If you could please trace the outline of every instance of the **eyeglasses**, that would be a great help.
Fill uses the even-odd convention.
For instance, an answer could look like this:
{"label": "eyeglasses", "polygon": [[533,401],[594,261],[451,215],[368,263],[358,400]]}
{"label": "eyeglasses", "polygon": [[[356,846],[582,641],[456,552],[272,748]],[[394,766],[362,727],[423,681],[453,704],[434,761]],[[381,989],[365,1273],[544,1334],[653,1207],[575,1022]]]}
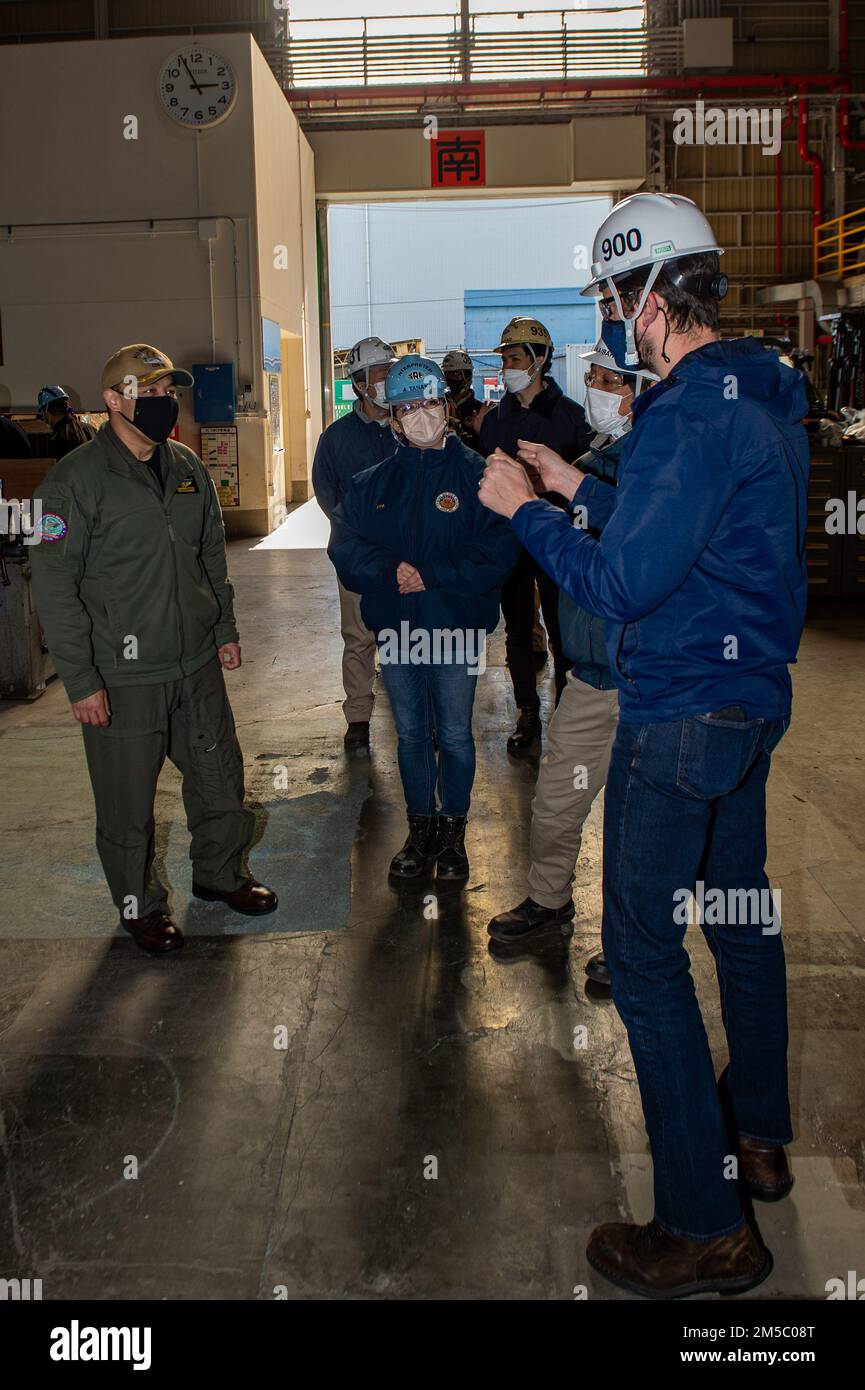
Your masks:
{"label": "eyeglasses", "polygon": [[[584,382],[587,388],[593,386],[598,389],[613,388],[608,380],[603,382],[597,381],[592,371],[588,370],[584,372]],[[623,385],[624,381],[622,376],[618,374],[608,374],[615,376],[615,382],[611,384],[618,387]]]}
{"label": "eyeglasses", "polygon": [[[599,309],[603,319],[607,321],[613,321],[617,306],[614,297],[602,297],[598,302]],[[631,311],[637,302],[638,294],[633,292],[620,294],[622,308]]]}
{"label": "eyeglasses", "polygon": [[420,409],[426,409],[434,407],[441,403],[440,399],[432,398],[427,398],[400,404],[395,407],[395,413],[397,418],[413,413]]}

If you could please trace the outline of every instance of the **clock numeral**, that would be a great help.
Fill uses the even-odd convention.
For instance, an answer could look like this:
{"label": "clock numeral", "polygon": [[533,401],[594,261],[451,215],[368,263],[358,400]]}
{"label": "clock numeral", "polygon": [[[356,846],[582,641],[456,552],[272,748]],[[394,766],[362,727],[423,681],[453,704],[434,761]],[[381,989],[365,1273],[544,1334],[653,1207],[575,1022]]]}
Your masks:
{"label": "clock numeral", "polygon": [[176,97],[172,97],[169,102],[170,106],[174,107],[178,105],[178,100]]}
{"label": "clock numeral", "polygon": [[227,104],[227,99],[224,95],[218,99],[218,104]]}
{"label": "clock numeral", "polygon": [[225,67],[218,67],[216,74],[218,76],[225,76]]}
{"label": "clock numeral", "polygon": [[172,78],[180,78],[180,69],[170,68],[172,69],[168,69],[168,76]]}
{"label": "clock numeral", "polygon": [[218,115],[216,106],[210,106],[208,109],[208,114],[212,117]]}
{"label": "clock numeral", "polygon": [[231,85],[229,81],[225,81],[221,84],[223,90],[229,89]]}
{"label": "clock numeral", "polygon": [[182,115],[184,119],[188,114],[190,108],[186,107],[182,107]]}
{"label": "clock numeral", "polygon": [[200,121],[204,119],[202,110],[199,110],[194,113],[195,120]]}
{"label": "clock numeral", "polygon": [[190,54],[190,61],[193,63],[200,63],[202,60],[202,53],[196,53]]}
{"label": "clock numeral", "polygon": [[164,90],[167,92],[174,92],[174,83],[164,83]]}

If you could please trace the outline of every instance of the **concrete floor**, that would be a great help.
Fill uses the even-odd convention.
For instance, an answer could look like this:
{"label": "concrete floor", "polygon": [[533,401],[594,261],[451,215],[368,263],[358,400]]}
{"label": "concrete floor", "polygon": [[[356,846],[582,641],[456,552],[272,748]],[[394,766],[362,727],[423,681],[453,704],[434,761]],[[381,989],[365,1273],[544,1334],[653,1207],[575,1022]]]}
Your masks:
{"label": "concrete floor", "polygon": [[[323,551],[256,549],[237,541],[231,544],[245,665],[228,680],[261,831],[250,866],[282,896],[279,915],[259,924],[192,900],[178,774],[167,767],[158,798],[159,849],[188,946],[174,959],[148,959],[116,927],[93,847],[92,807],[79,730],[56,683],[36,704],[0,706],[3,878],[0,936],[0,1277],[41,1277],[44,1299],[483,1298],[627,1299],[588,1269],[583,1246],[597,1221],[651,1215],[650,1165],[625,1032],[607,998],[588,994],[582,965],[600,943],[600,805],[592,811],[578,871],[576,932],[570,947],[515,960],[488,952],[487,919],[523,897],[534,767],[509,762],[503,745],[514,716],[499,634],[475,705],[479,768],[468,838],[473,873],[464,891],[425,885],[393,893],[385,869],[404,832],[392,721],[383,693],[375,706],[371,762],[343,754],[337,592]],[[794,1193],[758,1215],[776,1266],[758,1299],[824,1298],[827,1279],[865,1272],[865,1095],[865,818],[862,813],[863,622],[822,619],[808,626],[797,671],[794,725],[775,757],[770,789],[770,879],[781,888],[790,973]],[[690,932],[694,969],[720,1071],[725,1058],[713,972],[698,930]],[[583,1024],[589,1043],[575,1051],[574,1028]]]}

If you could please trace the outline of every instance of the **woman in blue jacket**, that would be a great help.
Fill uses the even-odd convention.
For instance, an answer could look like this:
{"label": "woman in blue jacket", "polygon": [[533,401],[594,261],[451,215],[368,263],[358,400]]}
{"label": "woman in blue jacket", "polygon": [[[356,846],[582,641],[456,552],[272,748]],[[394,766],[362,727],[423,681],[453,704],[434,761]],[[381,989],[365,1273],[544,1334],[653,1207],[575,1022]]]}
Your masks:
{"label": "woman in blue jacket", "polygon": [[438,878],[464,879],[470,871],[463,841],[475,768],[472,713],[477,677],[485,668],[485,640],[498,622],[501,588],[520,551],[511,527],[481,504],[477,493],[485,462],[448,430],[445,377],[436,363],[412,354],[397,361],[386,377],[385,394],[397,447],[393,456],[357,475],[333,515],[329,553],[344,587],[361,595],[362,620],[376,634],[383,677],[397,726],[399,767],[407,806],[409,834],[389,869],[395,877],[416,877],[436,861]]}

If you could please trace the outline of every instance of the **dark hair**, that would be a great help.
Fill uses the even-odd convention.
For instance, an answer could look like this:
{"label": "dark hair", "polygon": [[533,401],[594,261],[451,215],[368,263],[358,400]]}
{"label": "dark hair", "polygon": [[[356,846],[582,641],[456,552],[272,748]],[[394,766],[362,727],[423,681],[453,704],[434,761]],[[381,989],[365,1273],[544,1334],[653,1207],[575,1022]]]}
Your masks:
{"label": "dark hair", "polygon": [[552,368],[552,359],[554,350],[553,346],[547,347],[544,343],[524,342],[519,344],[513,344],[510,346],[520,346],[533,355],[535,359],[539,358],[542,354],[546,353],[547,357],[542,367],[541,374],[541,379],[548,375]]}
{"label": "dark hair", "polygon": [[[676,281],[681,276],[701,275],[709,278],[719,275],[719,253],[705,252],[665,262],[651,288],[666,302],[671,329],[679,333],[686,333],[700,327],[716,331],[720,328],[719,298],[705,294],[696,295]],[[615,280],[620,296],[638,297],[646,283],[651,267],[645,265]]]}

